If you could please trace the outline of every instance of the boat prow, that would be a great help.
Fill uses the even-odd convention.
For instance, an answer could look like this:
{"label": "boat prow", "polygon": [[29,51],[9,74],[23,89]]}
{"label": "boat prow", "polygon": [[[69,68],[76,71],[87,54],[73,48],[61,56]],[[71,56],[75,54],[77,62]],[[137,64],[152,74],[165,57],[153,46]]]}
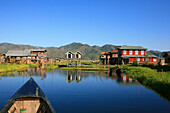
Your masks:
{"label": "boat prow", "polygon": [[0,112],[1,113],[19,113],[23,111],[25,112],[23,113],[55,113],[55,112],[51,104],[48,99],[45,95],[44,93],[34,80],[31,76],[31,78],[14,94],[2,108]]}

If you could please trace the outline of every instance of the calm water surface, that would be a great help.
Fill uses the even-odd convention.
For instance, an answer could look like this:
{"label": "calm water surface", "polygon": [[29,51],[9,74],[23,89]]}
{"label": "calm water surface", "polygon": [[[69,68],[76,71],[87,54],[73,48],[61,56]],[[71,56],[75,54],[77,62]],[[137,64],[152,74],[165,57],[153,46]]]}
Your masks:
{"label": "calm water surface", "polygon": [[166,100],[163,99],[157,94],[153,91],[149,89],[147,89],[136,81],[130,79],[123,74],[122,77],[118,77],[114,71],[108,72],[90,72],[68,71],[61,70],[49,71],[45,71],[38,69],[29,69],[23,72],[16,72],[9,75],[1,76],[0,81],[0,109],[8,100],[26,81],[30,79],[31,75],[44,92],[48,98],[54,108],[56,112],[61,113],[96,113],[94,112],[101,113],[159,113],[170,113],[170,103]]}

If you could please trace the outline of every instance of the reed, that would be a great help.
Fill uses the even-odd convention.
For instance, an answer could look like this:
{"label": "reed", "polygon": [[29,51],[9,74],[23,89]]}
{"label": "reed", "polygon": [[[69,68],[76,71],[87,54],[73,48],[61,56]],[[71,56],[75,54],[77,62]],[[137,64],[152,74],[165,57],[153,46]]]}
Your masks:
{"label": "reed", "polygon": [[53,70],[59,67],[57,66],[59,65],[52,65],[54,66],[50,66],[44,67],[44,70]]}
{"label": "reed", "polygon": [[23,70],[28,68],[35,67],[38,65],[36,64],[1,64],[0,67],[0,73],[9,72],[14,71],[18,71]]}

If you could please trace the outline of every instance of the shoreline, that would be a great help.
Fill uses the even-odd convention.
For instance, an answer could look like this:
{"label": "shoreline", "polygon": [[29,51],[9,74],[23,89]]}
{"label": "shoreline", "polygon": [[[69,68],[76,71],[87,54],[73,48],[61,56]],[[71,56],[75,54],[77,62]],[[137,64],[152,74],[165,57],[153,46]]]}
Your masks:
{"label": "shoreline", "polygon": [[36,64],[0,64],[0,74],[4,73],[8,73],[12,72],[19,71],[29,68],[35,67],[38,65]]}

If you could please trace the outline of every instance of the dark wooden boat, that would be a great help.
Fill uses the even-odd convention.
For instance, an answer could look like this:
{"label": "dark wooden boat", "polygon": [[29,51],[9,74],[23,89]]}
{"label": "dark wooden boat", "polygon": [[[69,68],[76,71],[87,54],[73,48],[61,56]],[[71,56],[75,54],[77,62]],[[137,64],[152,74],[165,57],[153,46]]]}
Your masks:
{"label": "dark wooden boat", "polygon": [[44,93],[34,80],[35,79],[31,78],[14,94],[2,108],[0,111],[0,113],[32,113],[55,113],[55,112],[47,97],[46,97]]}

